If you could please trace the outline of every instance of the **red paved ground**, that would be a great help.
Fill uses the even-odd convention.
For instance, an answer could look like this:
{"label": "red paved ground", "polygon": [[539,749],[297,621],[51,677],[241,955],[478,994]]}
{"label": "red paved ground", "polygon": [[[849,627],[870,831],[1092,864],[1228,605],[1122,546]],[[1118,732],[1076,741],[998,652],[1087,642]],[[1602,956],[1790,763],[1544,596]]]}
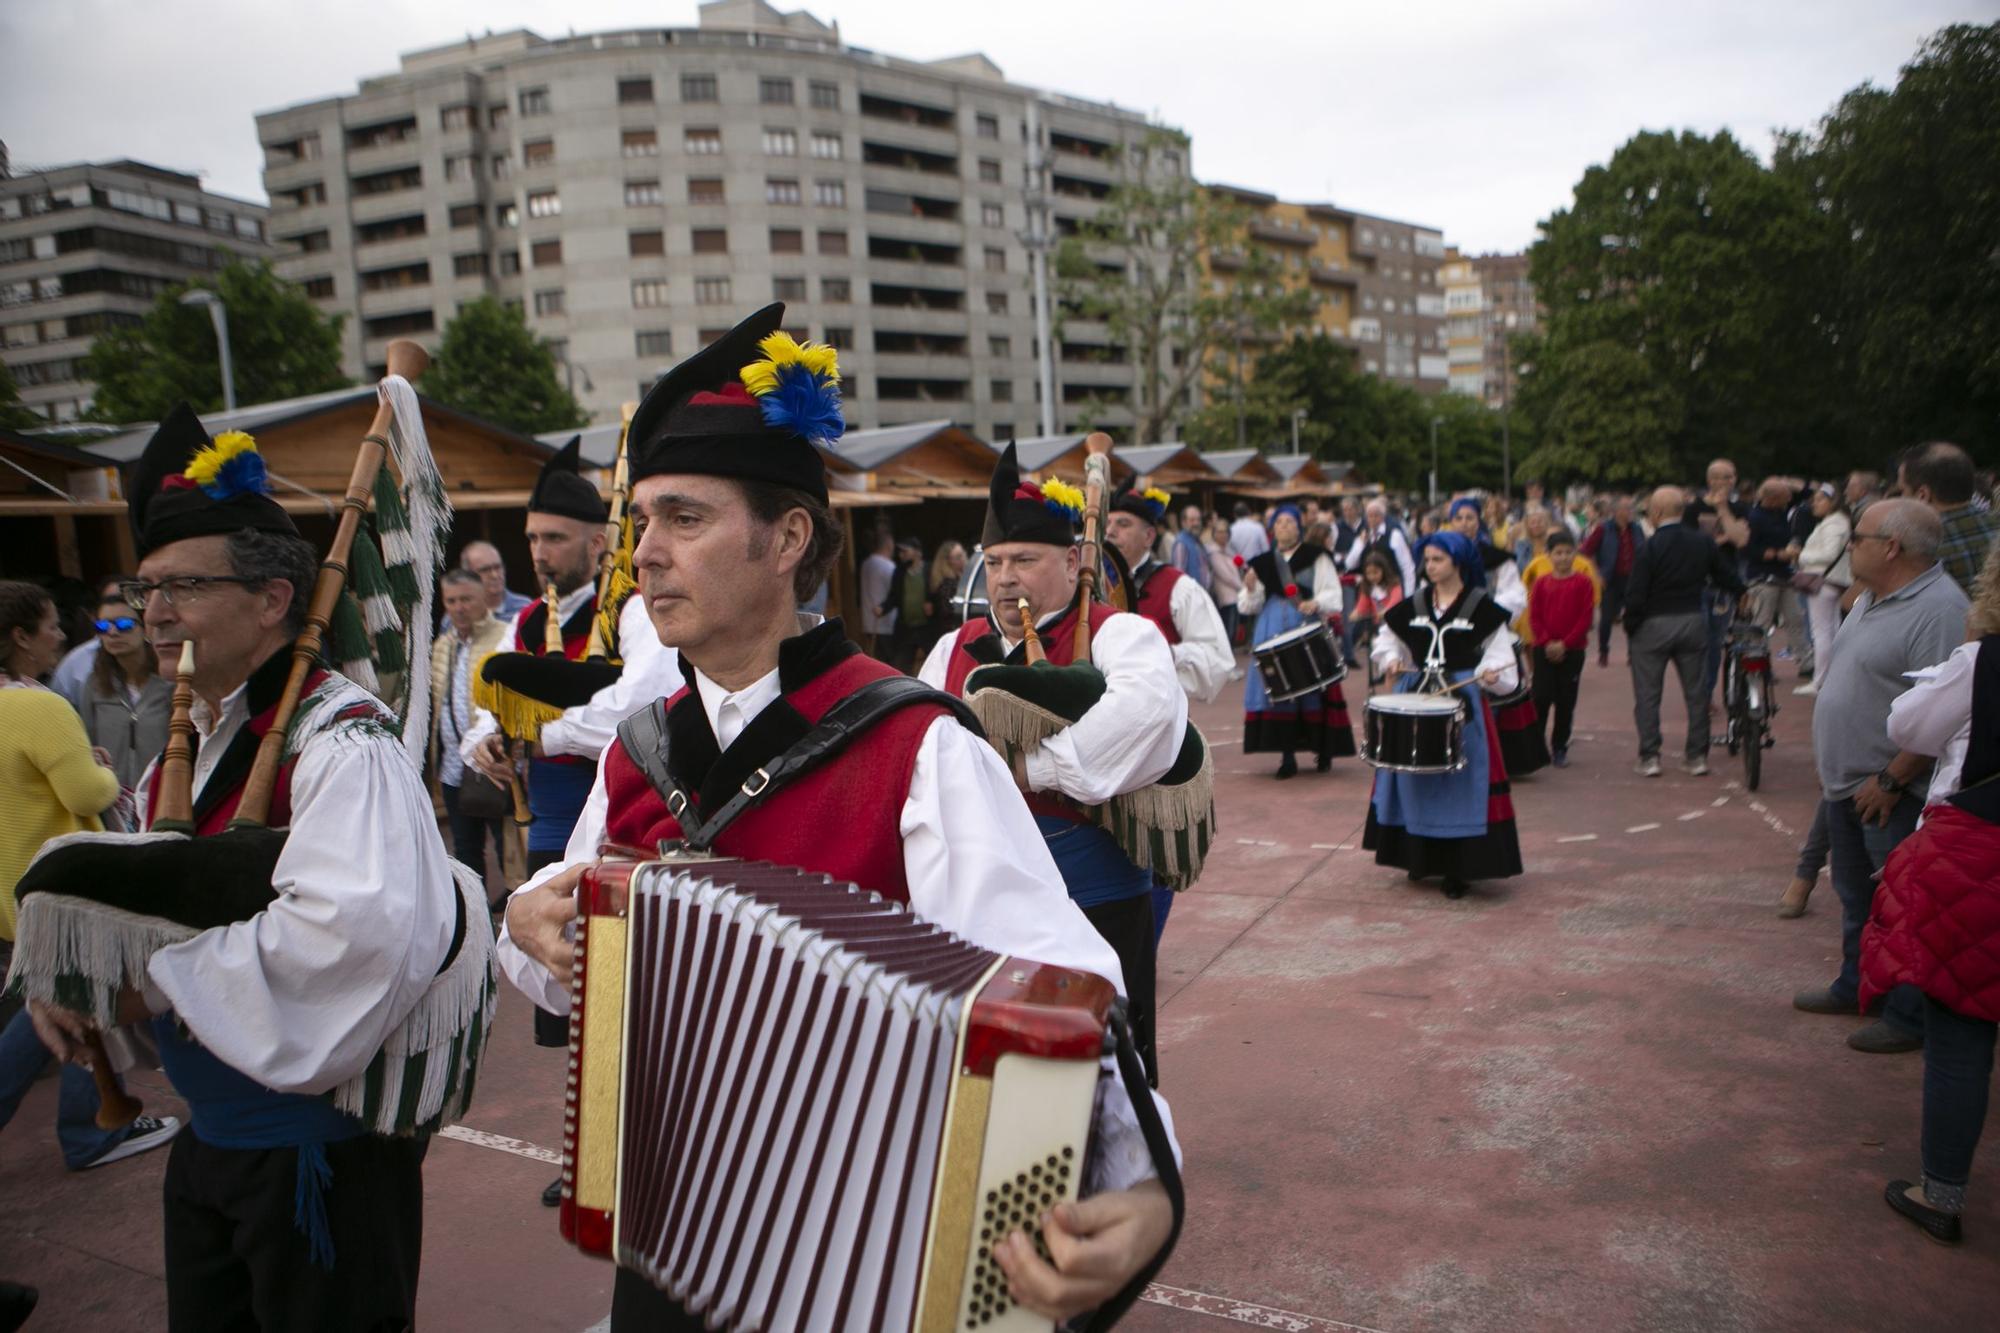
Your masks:
{"label": "red paved ground", "polygon": [[[1199,711],[1221,757],[1223,838],[1201,885],[1177,904],[1161,957],[1163,1077],[1189,1162],[1190,1223],[1156,1298],[1128,1327],[1201,1333],[1239,1321],[1287,1329],[1919,1329],[1987,1327],[2000,1286],[2000,1177],[1990,1143],[1975,1173],[1968,1245],[1955,1253],[1928,1244],[1879,1202],[1884,1179],[1915,1173],[1920,1057],[1862,1057],[1841,1043],[1853,1021],[1794,1013],[1790,992],[1833,974],[1838,911],[1824,883],[1802,921],[1770,914],[1813,800],[1805,702],[1788,696],[1762,792],[1752,799],[1721,755],[1710,778],[1635,776],[1626,672],[1590,667],[1573,767],[1516,786],[1527,875],[1454,903],[1334,844],[1357,842],[1369,777],[1355,760],[1277,784],[1269,758],[1236,755],[1233,699]],[[53,1086],[42,1086],[0,1142],[0,1273],[40,1282],[46,1295],[34,1331],[150,1329],[160,1324],[159,1154],[75,1178],[61,1172],[52,1142]],[[501,1150],[442,1140],[430,1156],[423,1324],[438,1329],[583,1330],[608,1310],[609,1271],[566,1252],[534,1197],[552,1168]],[[542,1146],[557,1142],[557,1059],[527,1042],[524,1005],[511,997],[470,1126]],[[172,1106],[156,1082],[148,1101]]]}

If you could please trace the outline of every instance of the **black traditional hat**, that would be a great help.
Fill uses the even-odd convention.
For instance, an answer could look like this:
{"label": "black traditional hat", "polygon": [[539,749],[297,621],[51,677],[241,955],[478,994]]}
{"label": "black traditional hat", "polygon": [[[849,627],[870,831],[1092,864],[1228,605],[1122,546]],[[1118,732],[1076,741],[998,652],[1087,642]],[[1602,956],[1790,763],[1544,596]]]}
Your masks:
{"label": "black traditional hat", "polygon": [[609,512],[595,485],[581,476],[580,435],[573,437],[544,464],[526,507],[528,513],[545,513],[595,524],[607,523]]}
{"label": "black traditional hat", "polygon": [[140,456],[128,468],[125,479],[129,518],[140,555],[183,539],[248,530],[298,535],[292,519],[269,494],[266,467],[250,435],[229,430],[212,442],[194,412],[182,402],[161,421]]}
{"label": "black traditional hat", "polygon": [[765,482],[805,492],[823,503],[827,500],[824,462],[816,446],[831,444],[843,431],[835,352],[828,346],[798,343],[780,331],[785,306],[776,302],[751,315],[727,333],[666,373],[647,393],[631,421],[628,433],[631,480],[662,474],[706,475]]}
{"label": "black traditional hat", "polygon": [[995,468],[989,487],[989,504],[980,541],[986,549],[1005,542],[1035,542],[1067,547],[1074,544],[1083,513],[1084,499],[1082,491],[1055,478],[1039,484],[1022,481],[1015,444],[1010,442]]}
{"label": "black traditional hat", "polygon": [[1112,496],[1108,506],[1110,512],[1122,512],[1130,514],[1149,524],[1160,525],[1171,499],[1167,492],[1151,486],[1136,490],[1128,485],[1117,490]]}

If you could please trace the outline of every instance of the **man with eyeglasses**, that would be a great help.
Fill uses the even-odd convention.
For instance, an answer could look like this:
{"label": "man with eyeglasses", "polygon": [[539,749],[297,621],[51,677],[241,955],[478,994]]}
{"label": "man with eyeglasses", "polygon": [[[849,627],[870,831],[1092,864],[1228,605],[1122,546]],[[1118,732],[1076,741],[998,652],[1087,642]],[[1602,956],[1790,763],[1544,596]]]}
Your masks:
{"label": "man with eyeglasses", "polygon": [[[506,567],[498,549],[490,542],[474,541],[461,550],[459,568],[478,577],[489,611],[500,620],[512,625],[535,599],[509,589],[506,582]],[[441,617],[440,632],[445,624]]]}
{"label": "man with eyeglasses", "polygon": [[[1891,704],[1914,683],[1907,674],[1943,662],[1964,639],[1968,599],[1938,561],[1944,526],[1932,508],[1919,499],[1881,499],[1865,509],[1849,539],[1849,559],[1856,586],[1863,590],[1820,665],[1813,719],[1814,756],[1823,793],[1832,885],[1842,905],[1842,966],[1833,983],[1798,992],[1793,1006],[1810,1013],[1857,1015],[1859,942],[1872,908],[1876,878],[1893,848],[1914,830],[1927,792],[1933,757],[1902,751],[1887,737]],[[1921,997],[1908,987],[1890,993],[1878,1021],[1848,1034],[1848,1046],[1869,1053],[1897,1053],[1921,1048],[1924,1021]]]}

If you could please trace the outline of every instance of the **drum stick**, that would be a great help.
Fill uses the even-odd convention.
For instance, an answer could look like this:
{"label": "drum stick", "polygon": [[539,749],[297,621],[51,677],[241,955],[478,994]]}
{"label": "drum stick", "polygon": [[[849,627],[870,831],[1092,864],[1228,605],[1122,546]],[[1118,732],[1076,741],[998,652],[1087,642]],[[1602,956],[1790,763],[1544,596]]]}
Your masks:
{"label": "drum stick", "polygon": [[1480,676],[1476,674],[1465,680],[1441,689],[1427,692],[1430,697],[1442,697],[1462,689],[1467,686],[1480,683]]}

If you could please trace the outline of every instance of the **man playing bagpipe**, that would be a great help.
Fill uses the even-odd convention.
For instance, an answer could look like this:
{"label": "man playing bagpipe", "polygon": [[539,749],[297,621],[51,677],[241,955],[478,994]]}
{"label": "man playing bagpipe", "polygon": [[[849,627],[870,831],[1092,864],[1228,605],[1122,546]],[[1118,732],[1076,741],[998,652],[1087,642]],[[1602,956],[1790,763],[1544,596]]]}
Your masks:
{"label": "man playing bagpipe", "polygon": [[1154,555],[1170,496],[1164,491],[1149,486],[1143,490],[1121,489],[1111,498],[1106,519],[1106,538],[1123,557],[1132,579],[1130,610],[1152,621],[1168,642],[1178,680],[1191,702],[1210,702],[1218,695],[1234,666],[1233,654],[1216,603],[1204,588],[1174,565],[1158,561]]}
{"label": "man playing bagpipe", "polygon": [[[834,352],[778,333],[784,306],[773,304],[667,374],[651,390],[630,424],[637,582],[660,641],[676,651],[688,686],[624,722],[606,753],[562,864],[533,878],[512,897],[498,951],[508,977],[546,1012],[569,1012],[577,883],[604,844],[672,848],[795,866],[861,884],[980,946],[1119,978],[1118,961],[1063,892],[1061,879],[1000,759],[960,718],[957,704],[860,654],[839,623],[796,612],[800,599],[818,587],[842,547],[817,447],[842,433]],[[1018,1231],[998,1248],[1017,1301],[1057,1318],[1133,1296],[1175,1229],[1175,1203],[1157,1179],[1133,1103],[1116,1079],[1103,1086],[1096,1196],[1054,1208],[1042,1227],[1053,1263]],[[629,1269],[618,1272],[611,1323],[618,1330],[697,1329],[704,1323]],[[832,713],[856,719],[851,735],[816,767],[802,767]]]}
{"label": "man playing bagpipe", "polygon": [[[1152,620],[1077,596],[1084,557],[1077,540],[1085,494],[1059,480],[1024,482],[1011,443],[994,471],[982,538],[991,612],[935,646],[919,673],[922,680],[955,696],[976,696],[975,672],[987,668],[987,682],[1029,705],[1003,714],[980,714],[991,737],[1013,745],[1014,773],[1072,898],[1118,955],[1131,1006],[1134,1036],[1150,1077],[1158,1079],[1153,1036],[1154,931],[1153,869],[1138,862],[1112,830],[1092,820],[1085,810],[1152,787],[1176,767],[1188,729],[1187,702],[1165,640]],[[1031,669],[1025,624],[1032,627],[1048,662]],[[1078,624],[1087,615],[1088,652],[1077,655]]]}
{"label": "man playing bagpipe", "polygon": [[[145,835],[81,834],[51,843],[21,882],[22,928],[10,985],[28,996],[38,1032],[64,1058],[104,1060],[96,1026],[146,1024],[168,1078],[190,1107],[190,1125],[173,1144],[163,1189],[168,1325],[172,1330],[404,1328],[414,1319],[422,1227],[422,1163],[430,1132],[465,1107],[493,1008],[493,970],[480,885],[448,859],[420,771],[429,675],[389,649],[404,625],[425,628],[450,510],[423,443],[414,392],[393,376],[342,519],[353,554],[337,549],[315,581],[316,555],[264,487],[265,469],[249,437],[232,431],[212,444],[185,407],[164,420],[127,482],[141,564],[126,593],[163,661],[183,663],[173,740],[140,784]],[[399,684],[403,714],[316,660],[321,628],[360,618],[376,649],[330,646],[334,660],[374,663]],[[393,481],[374,487],[380,546],[357,526],[392,425],[400,470],[414,497],[406,514]],[[342,566],[351,560],[361,604],[337,611]]]}

